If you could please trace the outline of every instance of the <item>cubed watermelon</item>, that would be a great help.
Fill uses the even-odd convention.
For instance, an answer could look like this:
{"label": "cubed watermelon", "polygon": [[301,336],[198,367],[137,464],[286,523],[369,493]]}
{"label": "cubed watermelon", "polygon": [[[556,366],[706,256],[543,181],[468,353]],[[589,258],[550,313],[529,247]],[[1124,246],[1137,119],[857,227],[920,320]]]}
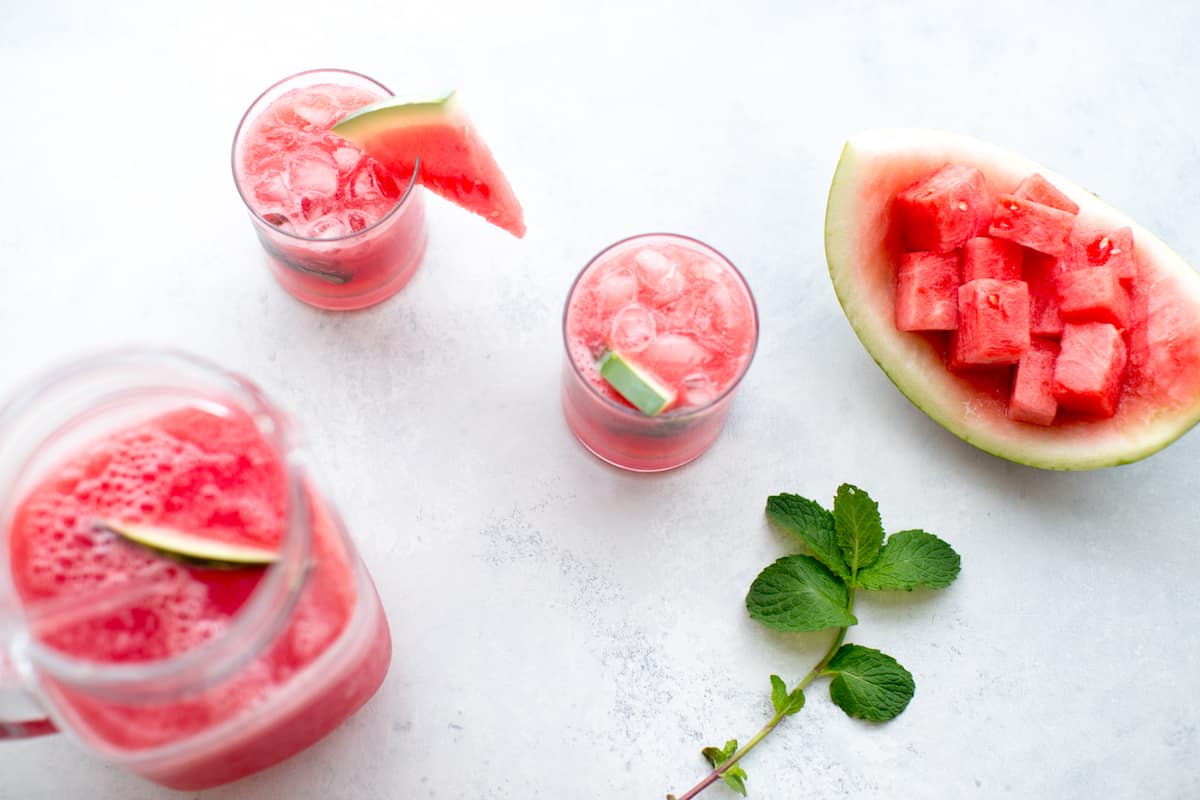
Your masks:
{"label": "cubed watermelon", "polygon": [[1075,219],[1074,214],[1029,200],[1017,198],[1012,195],[1000,195],[988,232],[991,236],[1014,241],[1026,247],[1053,256],[1061,256],[1066,250],[1068,237]]}
{"label": "cubed watermelon", "polygon": [[1016,363],[1030,346],[1029,317],[1029,292],[1025,282],[1018,280],[1001,280],[984,278],[962,284],[958,291],[958,310],[959,322],[957,342],[958,354],[964,364],[975,365]]}
{"label": "cubed watermelon", "polygon": [[1013,192],[1013,197],[1028,200],[1073,214],[1078,214],[1080,209],[1078,205],[1037,172],[1033,173],[1022,181]]}
{"label": "cubed watermelon", "polygon": [[1065,323],[1061,341],[1061,348],[1054,370],[1053,395],[1062,408],[1100,417],[1112,417],[1117,409],[1127,357],[1126,345],[1119,331],[1110,323]]}
{"label": "cubed watermelon", "polygon": [[1061,273],[1056,278],[1060,314],[1064,322],[1107,322],[1123,330],[1128,324],[1130,305],[1128,294],[1120,282],[1115,271],[1111,267],[1104,266],[1073,270]]}
{"label": "cubed watermelon", "polygon": [[1058,258],[1029,250],[1024,255],[1022,275],[1029,288],[1030,296],[1030,327],[1032,335],[1056,339],[1062,335],[1063,321],[1060,314],[1056,283],[1056,278],[1064,269]]}
{"label": "cubed watermelon", "polygon": [[1053,380],[1055,363],[1059,352],[1059,344],[1043,339],[1032,339],[1030,347],[1022,356],[1016,369],[1008,415],[1011,420],[1046,426],[1051,425],[1057,412],[1058,404],[1053,393]]}
{"label": "cubed watermelon", "polygon": [[907,248],[916,251],[950,252],[960,247],[969,239],[986,229],[992,217],[993,201],[982,172],[976,168],[949,164],[915,182],[896,196],[894,210]]}
{"label": "cubed watermelon", "polygon": [[951,330],[957,328],[957,292],[959,284],[958,253],[941,254],[930,252],[905,253],[901,257],[897,277],[895,316],[897,329],[907,331],[930,330]]}
{"label": "cubed watermelon", "polygon": [[1129,286],[1136,280],[1137,272],[1132,231],[1128,226],[1112,230],[1095,230],[1081,229],[1078,224],[1069,237],[1068,245],[1072,269],[1104,266],[1111,267],[1124,285]]}
{"label": "cubed watermelon", "polygon": [[993,278],[1003,280],[1020,280],[1024,249],[1014,242],[984,236],[971,238],[962,247],[962,283],[982,278]]}

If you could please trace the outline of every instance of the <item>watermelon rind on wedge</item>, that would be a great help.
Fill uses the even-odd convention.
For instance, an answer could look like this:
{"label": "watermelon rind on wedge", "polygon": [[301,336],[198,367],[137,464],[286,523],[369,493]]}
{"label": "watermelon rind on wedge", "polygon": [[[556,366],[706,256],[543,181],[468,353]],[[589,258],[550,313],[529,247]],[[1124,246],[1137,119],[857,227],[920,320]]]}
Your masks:
{"label": "watermelon rind on wedge", "polygon": [[[1200,421],[1200,276],[1159,238],[1076,183],[1006,149],[965,136],[923,129],[878,129],[855,135],[845,144],[830,187],[825,224],[825,250],[832,283],[847,320],[870,355],[905,396],[928,416],[968,443],[1004,459],[1045,469],[1087,471],[1136,461],[1163,449]],[[1138,269],[1128,330],[1129,358],[1122,395],[1115,415],[1105,419],[1068,416],[1047,427],[1012,420],[1007,416],[1008,389],[972,373],[948,371],[944,353],[927,335],[898,331],[895,324],[896,265],[903,247],[890,210],[895,194],[948,163],[975,166],[985,174],[994,193],[1009,192],[1031,174],[1039,173],[1080,207],[1080,218],[1109,229],[1132,228]]]}

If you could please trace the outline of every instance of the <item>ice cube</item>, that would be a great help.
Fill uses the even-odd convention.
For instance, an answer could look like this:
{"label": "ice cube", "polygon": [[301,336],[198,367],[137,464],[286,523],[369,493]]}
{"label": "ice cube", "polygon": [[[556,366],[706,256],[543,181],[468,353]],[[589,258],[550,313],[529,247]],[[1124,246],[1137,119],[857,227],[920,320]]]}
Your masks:
{"label": "ice cube", "polygon": [[333,150],[333,157],[340,175],[349,175],[359,164],[363,158],[362,153],[355,148],[347,146],[339,146]]}
{"label": "ice cube", "polygon": [[705,334],[720,334],[728,329],[735,318],[734,300],[732,294],[727,286],[719,283],[710,287],[703,295],[693,313],[693,323],[698,331]]}
{"label": "ice cube", "polygon": [[339,110],[333,102],[318,95],[313,95],[304,101],[296,104],[293,108],[295,115],[305,122],[315,130],[322,130],[330,128],[338,120]]}
{"label": "ice cube", "polygon": [[311,238],[327,239],[341,237],[353,232],[353,229],[349,222],[333,214],[328,214],[317,219],[309,225],[307,235]]}
{"label": "ice cube", "polygon": [[654,296],[657,301],[662,302],[674,299],[683,291],[685,280],[674,261],[662,253],[651,248],[643,248],[635,254],[634,259],[640,281]]}
{"label": "ice cube", "polygon": [[374,171],[369,164],[363,164],[352,176],[349,183],[349,195],[356,199],[364,201],[376,200],[382,198],[382,194],[376,180]]}
{"label": "ice cube", "polygon": [[316,147],[310,147],[294,154],[289,161],[287,172],[287,183],[293,193],[312,196],[331,197],[336,193],[338,186],[338,169],[333,157],[328,153]]}
{"label": "ice cube", "polygon": [[606,312],[616,310],[635,302],[638,290],[638,280],[631,270],[623,268],[617,268],[605,272],[598,279],[595,285],[595,292],[599,307]]}
{"label": "ice cube", "polygon": [[688,332],[693,324],[693,317],[697,299],[690,293],[685,293],[676,299],[663,305],[656,310],[663,330]]}
{"label": "ice cube", "polygon": [[684,377],[682,383],[683,391],[680,404],[692,407],[706,405],[716,399],[718,393],[716,383],[705,373],[694,373]]}
{"label": "ice cube", "polygon": [[276,172],[271,172],[258,177],[253,186],[253,192],[256,199],[263,204],[274,204],[289,205],[291,201],[291,196],[286,184],[282,175]]}
{"label": "ice cube", "polygon": [[704,255],[694,254],[684,262],[684,272],[694,281],[720,282],[724,270],[721,264]]}
{"label": "ice cube", "polygon": [[620,310],[613,318],[611,333],[612,346],[618,353],[629,354],[641,352],[655,339],[656,327],[652,312],[640,305],[634,303]]}
{"label": "ice cube", "polygon": [[676,381],[693,372],[712,357],[709,351],[693,338],[685,334],[673,333],[659,336],[645,348],[642,354],[642,362],[646,368],[670,381]]}

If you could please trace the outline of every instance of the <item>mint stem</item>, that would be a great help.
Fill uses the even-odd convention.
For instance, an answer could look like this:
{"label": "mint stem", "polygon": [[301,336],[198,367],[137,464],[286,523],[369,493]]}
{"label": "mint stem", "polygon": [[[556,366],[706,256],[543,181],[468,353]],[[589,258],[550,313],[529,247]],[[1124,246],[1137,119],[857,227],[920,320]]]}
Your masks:
{"label": "mint stem", "polygon": [[[774,730],[783,719],[783,715],[777,712],[758,733],[727,760],[718,766],[697,784],[682,795],[667,795],[667,800],[692,800],[708,787],[721,779],[724,773],[736,764]],[[797,688],[802,690],[808,687],[828,664],[844,643],[848,628],[841,627],[827,651],[817,664],[792,688],[793,693]],[[853,582],[850,583],[848,611],[853,611],[855,595]]]}

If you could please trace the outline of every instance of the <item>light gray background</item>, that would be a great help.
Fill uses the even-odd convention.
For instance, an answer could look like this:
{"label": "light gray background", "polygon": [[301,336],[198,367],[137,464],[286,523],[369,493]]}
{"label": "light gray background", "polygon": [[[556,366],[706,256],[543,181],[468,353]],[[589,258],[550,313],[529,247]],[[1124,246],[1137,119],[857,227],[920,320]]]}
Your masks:
{"label": "light gray background", "polygon": [[[794,547],[762,519],[766,495],[788,490],[827,500],[844,480],[872,491],[891,530],[922,525],[950,540],[963,556],[963,577],[947,592],[864,597],[851,639],[892,652],[917,676],[917,697],[903,716],[884,727],[851,722],[829,704],[825,688],[745,762],[753,798],[1192,798],[1200,796],[1200,605],[1196,601],[1199,434],[1137,465],[1088,474],[1050,474],[1006,463],[964,445],[913,408],[873,364],[842,317],[827,276],[821,239],[825,196],[843,138],[864,127],[914,125],[952,129],[1002,143],[1083,182],[1200,264],[1200,152],[1197,148],[1200,20],[1194,2],[1000,4],[970,12],[965,4],[829,2],[355,2],[74,4],[4,0],[0,7],[0,387],[5,394],[43,367],[100,346],[143,343],[187,348],[253,377],[300,419],[382,594],[396,642],[395,662],[379,695],[344,727],[300,758],[204,798],[662,798],[704,775],[700,746],[749,735],[766,719],[769,673],[798,678],[823,650],[827,635],[778,636],[747,620],[741,600],[758,569]],[[238,118],[257,93],[279,77],[319,65],[356,68],[396,88],[428,80],[456,83],[524,203],[531,232],[521,242],[438,200],[430,199],[430,250],[415,280],[391,302],[359,314],[323,314],[291,300],[269,278],[229,174],[228,149]],[[677,230],[713,243],[744,270],[760,302],[762,340],[724,436],[700,462],[657,478],[621,473],[593,459],[572,439],[559,412],[560,311],[573,274],[605,243],[644,230]],[[0,798],[155,798],[173,795],[94,761],[59,737],[0,746]]]}

